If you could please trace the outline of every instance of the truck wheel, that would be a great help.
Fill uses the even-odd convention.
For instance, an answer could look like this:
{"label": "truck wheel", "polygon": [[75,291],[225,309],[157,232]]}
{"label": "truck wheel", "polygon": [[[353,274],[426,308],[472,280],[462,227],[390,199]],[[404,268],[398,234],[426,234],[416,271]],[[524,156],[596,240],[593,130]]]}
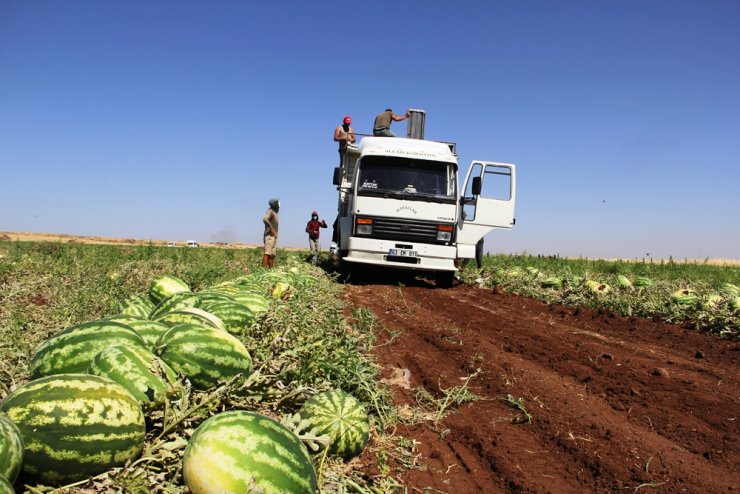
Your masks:
{"label": "truck wheel", "polygon": [[451,288],[453,285],[455,271],[436,271],[435,274],[435,283],[438,288]]}

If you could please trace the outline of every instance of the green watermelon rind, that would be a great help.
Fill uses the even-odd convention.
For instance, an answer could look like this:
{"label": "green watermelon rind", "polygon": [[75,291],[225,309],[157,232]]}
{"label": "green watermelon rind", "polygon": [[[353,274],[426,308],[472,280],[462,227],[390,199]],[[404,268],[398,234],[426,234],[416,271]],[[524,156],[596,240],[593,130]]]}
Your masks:
{"label": "green watermelon rind", "polygon": [[346,460],[359,455],[363,450],[367,443],[369,435],[369,418],[365,407],[353,396],[340,390],[334,390],[317,394],[305,402],[299,412],[301,418],[306,420],[322,434],[329,435],[331,442],[328,449],[329,453],[341,457]]}
{"label": "green watermelon rind", "polygon": [[182,324],[172,328],[160,338],[154,352],[161,357],[172,369],[189,379],[193,386],[197,389],[207,389],[215,386],[219,383],[231,379],[239,374],[245,377],[250,374],[253,362],[248,350],[237,338],[225,331],[214,328],[190,324]]}
{"label": "green watermelon rind", "polygon": [[0,475],[0,494],[15,494],[15,491],[10,481],[4,477]]}
{"label": "green watermelon rind", "polygon": [[149,350],[141,347],[125,345],[116,345],[99,352],[92,360],[87,370],[88,374],[105,377],[119,384],[130,392],[143,406],[147,407],[164,401],[168,395],[176,389],[177,373]]}
{"label": "green watermelon rind", "polygon": [[120,322],[105,320],[98,320],[79,324],[68,327],[45,341],[38,349],[30,362],[31,376],[34,379],[48,375],[74,373],[84,374],[92,358],[100,351],[110,346],[118,344],[127,344],[145,347],[146,343],[132,328]]}
{"label": "green watermelon rind", "polygon": [[0,477],[3,477],[13,483],[17,478],[22,468],[24,445],[21,433],[16,424],[5,414],[0,411]]}
{"label": "green watermelon rind", "polygon": [[231,493],[251,492],[250,488],[267,493],[313,494],[317,491],[316,473],[306,448],[290,430],[271,418],[250,411],[230,411],[215,415],[204,422],[196,429],[184,453],[183,462],[183,476],[186,484],[194,494],[204,494],[216,492]]}
{"label": "green watermelon rind", "polygon": [[133,316],[119,314],[105,318],[111,321],[120,322],[132,328],[144,341],[148,349],[152,350],[160,336],[170,329],[167,325],[149,319]]}
{"label": "green watermelon rind", "polygon": [[156,305],[166,298],[178,292],[189,292],[191,290],[188,284],[179,278],[169,275],[163,275],[152,279],[149,286],[148,293],[151,301]]}
{"label": "green watermelon rind", "polygon": [[145,442],[145,424],[143,412],[138,402],[125,388],[107,378],[83,374],[62,374],[44,377],[29,382],[17,389],[4,400],[0,407],[19,428],[25,445],[23,469],[25,474],[44,483],[57,484],[75,482],[104,472],[114,467],[120,467],[139,456]]}
{"label": "green watermelon rind", "polygon": [[156,319],[156,321],[172,328],[172,327],[183,324],[193,324],[211,327],[226,332],[226,327],[223,321],[215,315],[204,310],[194,307],[184,307],[184,308],[166,313]]}

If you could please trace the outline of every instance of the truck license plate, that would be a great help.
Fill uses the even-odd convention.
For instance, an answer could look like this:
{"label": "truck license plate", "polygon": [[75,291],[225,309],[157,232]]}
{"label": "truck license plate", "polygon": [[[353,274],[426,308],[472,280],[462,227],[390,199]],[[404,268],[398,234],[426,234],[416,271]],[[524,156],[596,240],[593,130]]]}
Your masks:
{"label": "truck license plate", "polygon": [[388,254],[388,256],[407,257],[417,257],[417,251],[412,250],[400,249],[389,249]]}

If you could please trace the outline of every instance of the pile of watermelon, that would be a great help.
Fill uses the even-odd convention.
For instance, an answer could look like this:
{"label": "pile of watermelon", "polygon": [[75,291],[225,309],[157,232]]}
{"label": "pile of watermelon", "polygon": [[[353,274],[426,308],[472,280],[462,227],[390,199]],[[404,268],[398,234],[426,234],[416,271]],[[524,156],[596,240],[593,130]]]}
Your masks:
{"label": "pile of watermelon", "polygon": [[[0,493],[13,492],[12,483],[22,480],[57,486],[82,481],[138,459],[145,445],[149,414],[163,407],[187,388],[207,392],[227,381],[248,379],[255,364],[244,343],[259,328],[266,315],[296,294],[319,283],[313,275],[275,270],[255,273],[195,292],[182,280],[170,275],[153,279],[146,293],[133,295],[122,304],[120,313],[103,319],[72,325],[50,337],[38,348],[30,363],[30,381],[14,390],[0,404]],[[183,454],[183,479],[193,493],[242,493],[253,489],[266,492],[314,493],[318,489],[313,459],[299,437],[293,431],[268,416],[245,410],[229,410],[213,415],[196,428]],[[325,441],[327,453],[347,460],[360,454],[368,441],[369,418],[365,407],[351,395],[337,390],[317,394],[305,403],[299,413]]]}

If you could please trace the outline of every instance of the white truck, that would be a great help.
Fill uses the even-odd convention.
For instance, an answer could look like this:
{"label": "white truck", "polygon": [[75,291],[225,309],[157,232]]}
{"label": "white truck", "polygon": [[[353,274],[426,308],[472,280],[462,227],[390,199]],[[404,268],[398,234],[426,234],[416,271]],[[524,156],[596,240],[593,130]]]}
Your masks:
{"label": "white truck", "polygon": [[511,164],[480,161],[473,161],[461,188],[458,178],[458,159],[454,143],[423,140],[425,115],[422,110],[411,110],[406,137],[364,137],[357,146],[347,146],[342,166],[334,169],[334,181],[339,193],[335,238],[340,269],[347,274],[359,264],[415,270],[434,273],[437,286],[450,287],[461,260],[475,258],[484,236],[493,229],[511,229],[515,222],[514,214],[516,182],[515,166]]}

